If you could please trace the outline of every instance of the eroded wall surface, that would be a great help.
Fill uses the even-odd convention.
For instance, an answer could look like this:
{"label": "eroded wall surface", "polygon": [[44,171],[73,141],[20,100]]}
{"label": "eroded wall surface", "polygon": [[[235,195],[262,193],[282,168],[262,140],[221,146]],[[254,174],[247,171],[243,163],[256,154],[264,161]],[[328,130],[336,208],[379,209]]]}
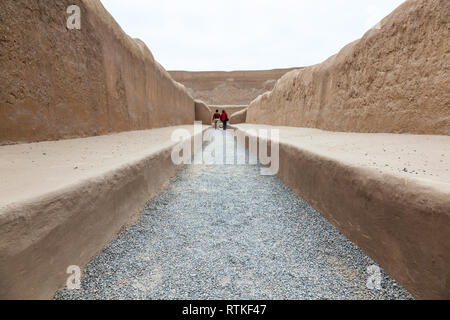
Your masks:
{"label": "eroded wall surface", "polygon": [[[0,6],[0,145],[5,144],[90,136],[122,131],[146,129],[193,123],[195,116],[194,100],[182,85],[175,82],[165,70],[157,63],[144,43],[125,34],[109,13],[104,8],[99,0],[63,0],[59,1],[13,0],[1,0]],[[66,9],[71,5],[78,5],[81,9],[81,30],[68,30]]]}
{"label": "eroded wall surface", "polygon": [[278,69],[274,70],[246,71],[219,72],[219,71],[198,72],[178,71],[168,71],[175,80],[185,85],[188,90],[195,98],[203,101],[209,105],[247,105],[258,96],[273,89],[276,81],[288,72],[295,69]]}
{"label": "eroded wall surface", "polygon": [[348,45],[340,52],[323,63],[300,70],[288,73],[277,82],[273,91],[260,96],[251,103],[248,111],[247,122],[254,123],[317,128],[337,131],[408,133],[450,135],[450,0],[408,0],[387,17],[376,27],[366,33],[362,39]]}

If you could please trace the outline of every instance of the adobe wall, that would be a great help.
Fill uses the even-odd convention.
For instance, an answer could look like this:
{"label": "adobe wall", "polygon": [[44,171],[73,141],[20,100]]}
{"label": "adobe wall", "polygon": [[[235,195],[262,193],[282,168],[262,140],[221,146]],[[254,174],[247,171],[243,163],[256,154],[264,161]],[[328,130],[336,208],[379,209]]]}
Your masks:
{"label": "adobe wall", "polygon": [[[184,126],[126,132],[103,136],[6,146],[0,147],[1,153],[20,154],[31,152],[35,155],[45,150],[49,153],[33,165],[26,165],[23,159],[17,162],[7,161],[11,173],[0,180],[0,189],[4,189],[0,196],[0,299],[52,299],[57,290],[65,287],[69,276],[66,272],[69,266],[79,266],[80,270],[126,227],[138,219],[147,202],[151,200],[167,187],[170,181],[177,173],[180,167],[172,161],[172,154],[177,143],[171,139],[175,129],[180,129],[190,134],[191,152],[199,151],[205,127],[195,130],[191,124]],[[86,159],[86,163],[78,160],[78,168],[74,169],[73,162],[65,158]],[[14,173],[22,170],[26,171],[22,176]],[[196,146],[194,139],[201,142]]]}
{"label": "adobe wall", "polygon": [[230,72],[212,71],[200,72],[178,71],[168,71],[175,80],[185,85],[188,90],[195,98],[203,101],[209,105],[247,105],[259,95],[267,91],[272,90],[277,80],[288,72],[295,69],[292,68],[288,69],[263,70],[257,71],[234,71]]}
{"label": "adobe wall", "polygon": [[450,0],[408,0],[387,17],[376,27],[367,32],[362,39],[349,44],[336,55],[324,62],[304,69],[288,73],[278,81],[273,90],[260,96],[249,105],[247,123],[318,128],[335,131],[409,133],[450,135],[450,129],[450,29]]}
{"label": "adobe wall", "polygon": [[[182,85],[175,82],[159,63],[155,61],[151,53],[144,43],[125,34],[109,13],[104,8],[99,0],[63,0],[59,1],[3,0],[0,4],[1,19],[0,30],[0,145],[5,144],[90,136],[124,131],[146,129],[193,123],[195,117],[194,100]],[[67,7],[74,4],[81,8],[81,30],[67,30]]]}
{"label": "adobe wall", "polygon": [[[257,130],[264,129],[280,129],[279,150],[279,170],[277,174],[283,182],[318,211],[347,237],[362,249],[382,268],[417,299],[450,299],[450,192],[449,175],[435,155],[447,149],[449,144],[447,136],[413,135],[390,135],[328,132],[312,129],[285,127],[273,127],[262,125],[239,124],[234,126],[240,134],[246,136],[246,145],[248,149],[249,137],[255,137],[258,141]],[[415,169],[421,166],[434,173],[430,179],[429,173],[413,174],[401,170],[404,159]],[[395,148],[399,150],[394,156],[382,150]],[[391,143],[388,148],[384,142],[390,138]],[[268,143],[270,149],[273,142],[269,138]],[[379,165],[371,165],[375,158]],[[396,156],[401,156],[403,161],[398,161]]]}
{"label": "adobe wall", "polygon": [[208,107],[204,102],[197,100],[195,102],[195,120],[197,121],[201,121],[203,125],[211,125],[212,121],[212,113]]}
{"label": "adobe wall", "polygon": [[246,108],[242,110],[233,114],[230,118],[230,124],[241,124],[246,122],[247,112],[247,108]]}

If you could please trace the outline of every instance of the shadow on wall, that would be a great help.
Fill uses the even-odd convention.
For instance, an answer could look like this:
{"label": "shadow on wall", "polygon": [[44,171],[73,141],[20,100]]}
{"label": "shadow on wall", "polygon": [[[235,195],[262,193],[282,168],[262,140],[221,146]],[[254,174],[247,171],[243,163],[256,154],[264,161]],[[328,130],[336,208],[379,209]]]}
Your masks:
{"label": "shadow on wall", "polygon": [[246,123],[247,113],[247,108],[245,109],[240,111],[233,114],[230,118],[230,123],[231,125],[235,124],[239,124]]}
{"label": "shadow on wall", "polygon": [[200,121],[205,125],[211,125],[212,121],[212,115],[213,115],[211,111],[208,107],[203,101],[197,100],[195,102],[195,119],[196,121]]}

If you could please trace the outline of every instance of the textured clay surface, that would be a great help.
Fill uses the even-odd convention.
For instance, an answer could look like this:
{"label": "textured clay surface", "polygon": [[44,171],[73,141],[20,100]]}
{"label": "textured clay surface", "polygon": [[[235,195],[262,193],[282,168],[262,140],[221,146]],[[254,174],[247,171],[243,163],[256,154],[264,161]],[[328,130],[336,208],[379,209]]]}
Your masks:
{"label": "textured clay surface", "polygon": [[[107,133],[163,127],[172,125],[191,124],[194,120],[194,101],[183,86],[173,81],[168,73],[157,63],[144,43],[125,34],[119,26],[98,0],[72,0],[50,1],[20,0],[1,0],[0,5],[1,19],[0,30],[0,144],[7,144],[99,135]],[[66,25],[68,16],[66,9],[74,4],[81,8],[81,30],[69,30]]]}
{"label": "textured clay surface", "polygon": [[450,171],[450,137],[431,135],[340,133],[312,129],[241,124],[235,126],[240,130],[254,136],[259,129],[278,129],[280,134],[280,166],[278,174],[284,183],[321,213],[347,237],[358,245],[388,273],[415,297],[421,299],[450,299],[450,293]]}
{"label": "textured clay surface", "polygon": [[147,202],[166,187],[178,168],[171,159],[172,150],[176,143],[171,138],[175,129],[183,129],[201,139],[202,128],[197,133],[191,124],[186,126],[126,132],[104,136],[5,146],[0,147],[0,256],[0,299],[47,299],[52,297],[56,291],[65,285],[68,266],[74,265],[82,267],[121,231],[123,227],[137,218]]}
{"label": "textured clay surface", "polygon": [[197,99],[199,99],[210,105],[247,105],[257,97],[265,92],[272,90],[277,80],[285,74],[294,69],[278,69],[274,70],[252,71],[243,71],[221,72],[217,71],[199,72],[177,71],[168,71],[175,80],[185,85],[189,92]]}
{"label": "textured clay surface", "polygon": [[317,128],[336,131],[409,133],[450,135],[450,0],[408,0],[382,21],[377,26],[366,33],[362,39],[348,45],[338,54],[320,64],[297,71],[292,71],[280,79],[272,92],[264,94],[252,102],[248,111],[247,122],[254,123]]}

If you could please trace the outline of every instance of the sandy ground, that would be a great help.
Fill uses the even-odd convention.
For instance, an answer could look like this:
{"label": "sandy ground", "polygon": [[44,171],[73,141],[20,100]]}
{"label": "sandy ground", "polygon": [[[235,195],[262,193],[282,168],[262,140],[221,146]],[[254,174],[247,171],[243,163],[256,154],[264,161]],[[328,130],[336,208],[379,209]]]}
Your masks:
{"label": "sandy ground", "polygon": [[126,165],[169,147],[174,144],[171,140],[172,131],[178,128],[183,128],[188,130],[192,133],[194,129],[192,125],[148,130],[127,132],[109,135],[76,139],[5,146],[0,147],[0,210],[7,205],[37,197],[103,174],[112,170]]}
{"label": "sandy ground", "polygon": [[243,130],[280,129],[280,141],[323,156],[341,161],[349,165],[372,169],[382,173],[392,174],[407,179],[411,179],[432,186],[438,187],[443,191],[450,191],[450,136],[398,134],[379,134],[330,132],[316,129],[261,125],[242,124],[233,126]]}

